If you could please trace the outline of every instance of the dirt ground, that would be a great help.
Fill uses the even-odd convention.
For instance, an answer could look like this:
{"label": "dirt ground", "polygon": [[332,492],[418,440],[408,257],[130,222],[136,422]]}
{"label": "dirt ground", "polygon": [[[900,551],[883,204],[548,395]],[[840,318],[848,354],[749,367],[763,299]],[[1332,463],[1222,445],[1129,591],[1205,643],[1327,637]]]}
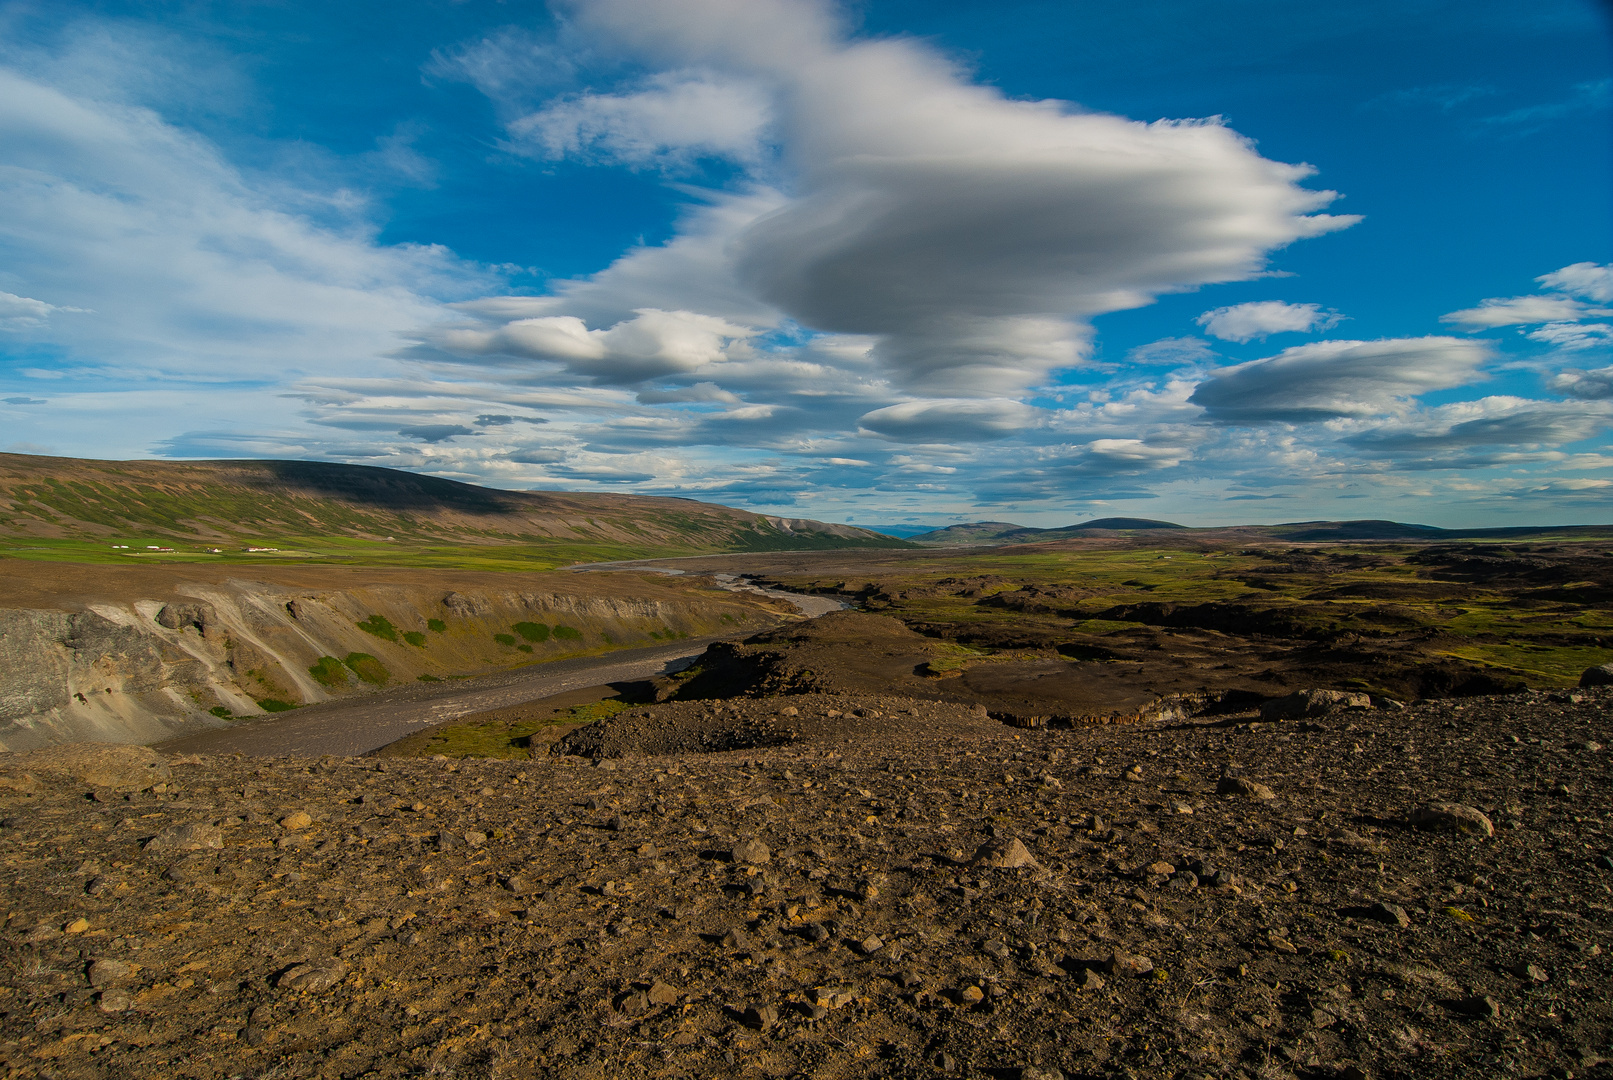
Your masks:
{"label": "dirt ground", "polygon": [[[1608,689],[1421,702],[1402,710],[1356,709],[1278,724],[1225,719],[1012,730],[965,703],[850,692],[637,704],[556,744],[515,761],[368,758],[111,760],[53,752],[8,756],[0,777],[5,966],[0,988],[0,1066],[13,1078],[230,1077],[1334,1077],[1613,1076],[1613,1010]],[[720,752],[643,755],[694,741]]]}

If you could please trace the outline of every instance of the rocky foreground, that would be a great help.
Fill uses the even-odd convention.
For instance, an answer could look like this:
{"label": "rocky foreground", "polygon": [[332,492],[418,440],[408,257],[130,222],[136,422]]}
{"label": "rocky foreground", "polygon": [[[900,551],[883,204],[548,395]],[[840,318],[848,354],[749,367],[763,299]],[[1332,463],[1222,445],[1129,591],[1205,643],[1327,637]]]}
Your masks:
{"label": "rocky foreground", "polygon": [[[1231,1076],[1300,1077],[1608,1076],[1613,1005],[1608,729],[1613,689],[1334,712],[1318,719],[1013,731],[964,708],[901,699],[809,696],[665,709],[681,733],[699,724],[719,752],[589,759],[548,754],[526,762],[180,758],[104,748],[0,756],[0,855],[5,865],[0,1061],[11,1077]],[[654,705],[617,719],[642,743],[656,727]],[[583,751],[621,752],[605,727]]]}

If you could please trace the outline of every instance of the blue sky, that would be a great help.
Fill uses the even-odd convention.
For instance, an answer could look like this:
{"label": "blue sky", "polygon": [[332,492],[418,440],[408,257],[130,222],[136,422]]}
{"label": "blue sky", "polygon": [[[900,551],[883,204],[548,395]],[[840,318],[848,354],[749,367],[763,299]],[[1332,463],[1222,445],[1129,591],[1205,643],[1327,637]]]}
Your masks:
{"label": "blue sky", "polygon": [[0,449],[97,457],[300,457],[388,465],[499,486],[680,494],[775,513],[881,524],[938,524],[986,518],[1049,526],[1118,513],[1200,523],[1370,517],[1459,525],[1613,521],[1612,63],[1606,10],[1584,1],[1350,4],[888,0],[566,0],[520,3],[71,2],[0,4]]}

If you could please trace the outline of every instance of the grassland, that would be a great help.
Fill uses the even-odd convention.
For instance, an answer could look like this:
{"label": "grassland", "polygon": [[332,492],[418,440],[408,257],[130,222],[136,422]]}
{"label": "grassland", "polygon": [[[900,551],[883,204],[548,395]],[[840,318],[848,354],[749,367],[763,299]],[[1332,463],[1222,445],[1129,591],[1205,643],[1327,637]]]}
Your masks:
{"label": "grassland", "polygon": [[[1341,681],[1381,690],[1373,663],[1441,665],[1483,669],[1509,685],[1571,686],[1586,667],[1613,661],[1613,557],[1601,543],[1367,544],[1217,548],[1173,536],[1166,544],[982,549],[918,559],[871,558],[864,578],[842,573],[773,575],[785,587],[852,595],[869,611],[891,613],[913,628],[977,649],[1054,649],[1073,659],[1136,654],[1141,646],[1168,649],[1191,638],[1197,647],[1222,641],[1231,655],[1237,642],[1267,660],[1282,650],[1357,657],[1356,670]],[[979,662],[960,656],[937,658],[937,667],[953,670]]]}

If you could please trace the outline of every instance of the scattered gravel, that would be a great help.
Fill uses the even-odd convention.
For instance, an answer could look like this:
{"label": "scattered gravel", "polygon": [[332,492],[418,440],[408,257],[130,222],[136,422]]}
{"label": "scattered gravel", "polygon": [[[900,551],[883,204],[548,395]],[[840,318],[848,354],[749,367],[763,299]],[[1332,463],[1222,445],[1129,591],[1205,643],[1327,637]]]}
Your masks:
{"label": "scattered gravel", "polygon": [[[5,869],[0,1061],[14,1077],[235,1077],[1154,1076],[1343,1077],[1606,1076],[1613,1005],[1608,733],[1612,689],[1331,713],[1299,723],[1137,725],[1020,732],[983,722],[965,738],[899,700],[790,698],[792,738],[771,746],[649,757],[598,742],[599,759],[545,755],[529,761],[179,758],[163,781],[121,794],[0,757],[0,853]],[[1228,776],[1271,789],[1219,795]]]}

